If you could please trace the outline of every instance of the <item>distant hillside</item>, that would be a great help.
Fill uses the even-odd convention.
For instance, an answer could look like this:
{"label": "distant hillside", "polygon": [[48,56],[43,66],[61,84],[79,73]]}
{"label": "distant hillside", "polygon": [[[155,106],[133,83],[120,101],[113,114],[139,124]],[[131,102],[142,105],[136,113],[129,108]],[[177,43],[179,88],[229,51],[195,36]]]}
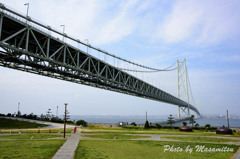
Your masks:
{"label": "distant hillside", "polygon": [[14,120],[12,119],[0,118],[0,129],[12,129],[27,128],[35,128],[49,126],[45,124],[41,124],[25,121]]}

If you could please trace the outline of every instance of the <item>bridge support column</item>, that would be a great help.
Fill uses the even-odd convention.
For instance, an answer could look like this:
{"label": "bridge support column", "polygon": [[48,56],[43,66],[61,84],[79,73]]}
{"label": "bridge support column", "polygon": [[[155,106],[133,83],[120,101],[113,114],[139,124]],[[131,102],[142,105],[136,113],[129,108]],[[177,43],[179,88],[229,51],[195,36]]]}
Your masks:
{"label": "bridge support column", "polygon": [[186,63],[186,59],[184,59],[184,65],[185,79],[186,93],[186,99],[188,104],[188,108],[186,109],[188,109],[187,114],[190,118],[189,104],[189,98],[188,87],[188,83],[187,72]]}
{"label": "bridge support column", "polygon": [[[186,59],[183,60],[185,61],[181,61],[177,60],[177,69],[178,67],[177,72],[177,88],[178,98],[182,99],[185,98],[185,99],[188,104],[188,106],[183,108],[184,107],[178,106],[178,116],[180,119],[181,115],[181,110],[186,113],[188,117],[190,116],[189,101],[188,83],[187,70],[186,63]],[[187,108],[187,112],[185,111]]]}
{"label": "bridge support column", "polygon": [[182,117],[180,115],[180,106],[178,106],[178,118]]}
{"label": "bridge support column", "polygon": [[[178,67],[177,72],[177,89],[178,99],[180,97],[179,90],[179,62],[177,58],[177,69]],[[180,107],[178,104],[178,118],[180,118]]]}

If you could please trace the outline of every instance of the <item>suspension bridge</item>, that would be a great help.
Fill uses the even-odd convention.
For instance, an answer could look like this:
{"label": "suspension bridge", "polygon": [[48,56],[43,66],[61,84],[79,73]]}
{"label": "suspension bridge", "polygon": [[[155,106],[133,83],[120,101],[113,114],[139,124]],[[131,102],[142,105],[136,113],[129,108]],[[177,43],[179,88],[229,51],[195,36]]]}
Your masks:
{"label": "suspension bridge", "polygon": [[[177,60],[176,67],[173,65],[163,69],[154,68],[142,65],[116,56],[70,36],[64,32],[60,32],[29,17],[22,14],[0,3],[0,66],[6,67],[63,80],[117,92],[166,103],[178,106],[178,117],[181,117],[183,112],[186,116],[190,116],[190,109],[200,116],[200,112],[195,105],[189,102],[189,89],[191,93],[191,87],[187,71],[186,60],[182,61]],[[168,71],[172,71],[177,69],[178,87],[177,97],[131,74],[130,72],[149,73]],[[77,47],[72,45],[73,42],[86,47],[102,55],[113,58],[114,63],[108,62],[90,54]],[[115,61],[119,61],[126,64],[134,66],[132,70],[123,66],[125,65],[115,65]],[[185,99],[181,98],[185,95]],[[69,43],[65,42],[68,39]]]}

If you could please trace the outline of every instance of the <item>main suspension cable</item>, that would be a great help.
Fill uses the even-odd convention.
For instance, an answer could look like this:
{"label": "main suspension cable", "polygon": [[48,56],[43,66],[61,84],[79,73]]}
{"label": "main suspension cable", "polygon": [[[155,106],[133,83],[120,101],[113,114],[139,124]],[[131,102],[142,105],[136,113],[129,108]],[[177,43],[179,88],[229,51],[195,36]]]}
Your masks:
{"label": "main suspension cable", "polygon": [[173,65],[174,67],[175,62],[174,64],[164,69],[155,70],[155,71],[140,70],[136,70],[123,68],[119,68],[120,70],[134,72],[148,73],[152,73],[164,71],[172,71],[177,69],[183,66],[183,64],[179,66],[172,69],[168,69],[171,68]]}
{"label": "main suspension cable", "polygon": [[[150,70],[155,71],[164,71],[164,69],[159,69],[150,67],[135,63],[117,56],[113,54],[108,53],[108,52],[101,49],[93,46],[88,43],[86,43],[66,34],[67,33],[62,33],[54,29],[49,26],[42,24],[44,23],[38,22],[39,21],[33,19],[28,16],[26,16],[11,9],[7,6],[1,3],[0,4],[0,9],[1,9],[16,15],[22,18],[27,20],[27,21],[35,24],[48,30],[49,31],[56,33],[59,35],[60,35],[73,41],[83,45],[89,48],[91,48],[106,55],[110,56],[116,59],[118,59],[127,63]],[[29,23],[28,24],[29,26]]]}

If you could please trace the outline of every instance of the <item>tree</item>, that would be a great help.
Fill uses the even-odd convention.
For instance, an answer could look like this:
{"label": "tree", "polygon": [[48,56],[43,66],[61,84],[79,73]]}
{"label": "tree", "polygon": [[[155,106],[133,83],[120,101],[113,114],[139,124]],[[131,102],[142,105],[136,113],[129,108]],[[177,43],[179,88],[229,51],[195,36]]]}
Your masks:
{"label": "tree", "polygon": [[211,125],[210,124],[206,124],[205,127],[205,131],[209,131],[211,127]]}
{"label": "tree", "polygon": [[79,120],[75,123],[78,125],[86,126],[86,124],[87,124],[85,120]]}
{"label": "tree", "polygon": [[0,112],[0,116],[7,116],[5,114],[1,114]]}
{"label": "tree", "polygon": [[192,128],[193,128],[193,124],[197,122],[194,120],[194,115],[191,115],[190,119],[189,120],[189,124],[192,124]]}
{"label": "tree", "polygon": [[149,124],[148,120],[146,120],[144,127],[146,129],[150,127]]}
{"label": "tree", "polygon": [[175,117],[172,117],[171,113],[169,117],[168,116],[167,124],[170,124],[171,128],[173,123],[174,124],[175,123],[174,118]]}
{"label": "tree", "polygon": [[195,125],[196,130],[197,128],[198,130],[199,125],[197,122]]}
{"label": "tree", "polygon": [[45,120],[51,120],[51,112],[52,114],[51,109],[48,109],[47,114],[46,112]]}
{"label": "tree", "polygon": [[136,126],[138,125],[134,122],[133,121],[130,125]]}
{"label": "tree", "polygon": [[211,127],[211,125],[210,124],[206,124],[205,127],[205,129],[210,129]]}
{"label": "tree", "polygon": [[156,126],[159,130],[161,127],[161,125],[160,124],[156,124]]}
{"label": "tree", "polygon": [[187,122],[182,122],[183,126],[187,126]]}
{"label": "tree", "polygon": [[45,119],[45,115],[41,114],[40,116],[40,120],[44,120]]}
{"label": "tree", "polygon": [[16,115],[17,117],[21,117],[21,112],[19,110]]}
{"label": "tree", "polygon": [[64,121],[60,118],[56,117],[52,117],[51,120],[53,122],[59,123],[63,123]]}

